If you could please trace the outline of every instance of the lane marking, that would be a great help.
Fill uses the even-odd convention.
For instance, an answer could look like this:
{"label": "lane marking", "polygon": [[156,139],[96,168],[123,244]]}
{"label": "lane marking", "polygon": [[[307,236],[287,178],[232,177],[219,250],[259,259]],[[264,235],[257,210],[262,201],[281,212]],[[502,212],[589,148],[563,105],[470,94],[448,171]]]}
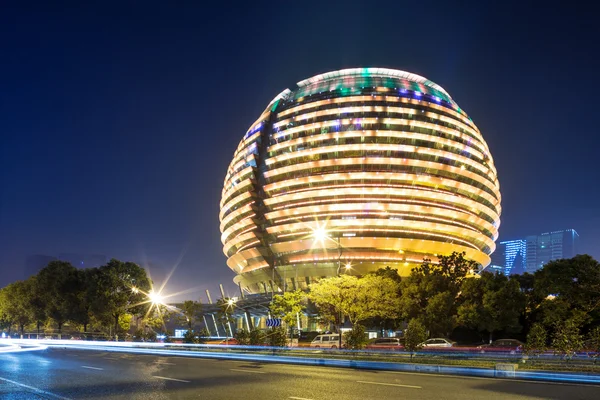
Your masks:
{"label": "lane marking", "polygon": [[385,383],[381,382],[363,381],[356,381],[357,383],[361,383],[379,385],[390,386],[401,387],[418,389],[422,389],[422,387],[421,386],[405,385],[401,384]]}
{"label": "lane marking", "polygon": [[289,399],[302,400],[311,400],[313,399],[304,398],[300,397],[290,396]]}
{"label": "lane marking", "polygon": [[174,378],[165,377],[159,376],[152,376],[155,378],[172,381],[174,381],[186,383],[190,383],[192,381],[178,379]]}
{"label": "lane marking", "polygon": [[19,386],[33,391],[38,394],[62,400],[72,400],[72,399],[55,394],[41,389],[37,388],[8,379],[0,377],[0,380]]}
{"label": "lane marking", "polygon": [[88,366],[80,366],[83,368],[95,370],[103,370],[103,368],[100,368]]}
{"label": "lane marking", "polygon": [[104,359],[111,360],[120,360],[119,358],[111,357],[104,357]]}
{"label": "lane marking", "polygon": [[156,362],[157,365],[176,365],[175,363],[163,362]]}
{"label": "lane marking", "polygon": [[244,372],[253,373],[265,374],[266,372],[261,371],[257,371],[241,369],[229,369],[232,371]]}

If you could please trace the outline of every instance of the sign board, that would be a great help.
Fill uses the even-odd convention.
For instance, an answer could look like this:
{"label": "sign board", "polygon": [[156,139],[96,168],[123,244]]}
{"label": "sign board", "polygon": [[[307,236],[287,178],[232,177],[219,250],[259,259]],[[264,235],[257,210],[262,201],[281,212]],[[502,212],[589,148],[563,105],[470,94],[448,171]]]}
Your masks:
{"label": "sign board", "polygon": [[266,322],[266,326],[269,327],[277,327],[281,326],[281,319],[267,319]]}

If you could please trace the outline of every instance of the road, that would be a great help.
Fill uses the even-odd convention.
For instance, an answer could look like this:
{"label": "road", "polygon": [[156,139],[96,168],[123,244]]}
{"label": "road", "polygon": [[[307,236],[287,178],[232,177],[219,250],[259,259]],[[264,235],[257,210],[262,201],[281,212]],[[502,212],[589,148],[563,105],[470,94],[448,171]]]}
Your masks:
{"label": "road", "polygon": [[412,373],[372,371],[221,360],[90,351],[50,349],[43,351],[9,354],[0,354],[0,399],[7,400],[34,399],[113,399],[117,400],[202,399],[248,399],[252,400],[275,399],[310,400],[419,399],[486,399],[600,399],[600,386],[527,382],[484,378],[472,378]]}

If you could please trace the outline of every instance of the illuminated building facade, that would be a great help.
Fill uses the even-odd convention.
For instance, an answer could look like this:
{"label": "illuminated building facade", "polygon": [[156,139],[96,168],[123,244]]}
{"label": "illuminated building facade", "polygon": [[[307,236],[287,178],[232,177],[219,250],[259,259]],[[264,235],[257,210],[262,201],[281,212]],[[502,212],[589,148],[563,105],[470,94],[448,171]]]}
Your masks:
{"label": "illuminated building facade", "polygon": [[506,275],[517,274],[522,274],[525,270],[525,265],[527,254],[527,241],[523,239],[517,239],[519,240],[504,241],[500,242],[492,256],[492,263],[486,270],[502,273]]}
{"label": "illuminated building facade", "polygon": [[247,292],[263,292],[304,288],[316,279],[345,272],[359,275],[386,266],[396,268],[403,276],[426,258],[436,261],[437,255],[460,251],[483,266],[488,265],[497,239],[501,211],[499,185],[492,157],[486,143],[474,123],[442,87],[420,76],[402,71],[379,68],[357,68],[325,73],[299,82],[293,90],[287,89],[275,97],[241,140],[226,174],[220,207],[221,237],[228,266],[239,275],[234,280]]}
{"label": "illuminated building facade", "polygon": [[551,261],[564,258],[571,258],[577,256],[577,247],[579,239],[578,233],[573,229],[568,229],[527,236],[525,239],[520,239],[500,242],[496,250],[492,256],[492,264],[485,270],[503,273],[506,275],[527,273],[533,273]]}

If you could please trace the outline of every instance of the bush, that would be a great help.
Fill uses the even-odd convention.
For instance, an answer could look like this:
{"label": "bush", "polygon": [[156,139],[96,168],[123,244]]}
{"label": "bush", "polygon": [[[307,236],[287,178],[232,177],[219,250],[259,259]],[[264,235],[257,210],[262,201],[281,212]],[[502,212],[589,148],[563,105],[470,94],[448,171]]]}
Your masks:
{"label": "bush", "polygon": [[285,328],[281,327],[272,328],[268,335],[268,342],[270,346],[277,347],[285,347],[287,343],[287,333]]}
{"label": "bush", "polygon": [[346,347],[352,349],[358,350],[359,349],[363,349],[366,345],[368,341],[364,326],[355,323],[351,331],[345,332],[343,336],[345,340]]}
{"label": "bush", "polygon": [[183,343],[191,343],[189,344],[195,343],[199,343],[199,339],[197,334],[192,330],[187,330],[185,334],[183,336]]}
{"label": "bush", "polygon": [[266,337],[265,333],[261,330],[259,330],[255,329],[255,330],[250,331],[249,338],[249,344],[252,345],[264,345],[266,338]]}
{"label": "bush", "polygon": [[237,341],[239,345],[246,345],[250,344],[250,332],[244,329],[239,329],[241,330],[238,330],[234,336],[234,337]]}

